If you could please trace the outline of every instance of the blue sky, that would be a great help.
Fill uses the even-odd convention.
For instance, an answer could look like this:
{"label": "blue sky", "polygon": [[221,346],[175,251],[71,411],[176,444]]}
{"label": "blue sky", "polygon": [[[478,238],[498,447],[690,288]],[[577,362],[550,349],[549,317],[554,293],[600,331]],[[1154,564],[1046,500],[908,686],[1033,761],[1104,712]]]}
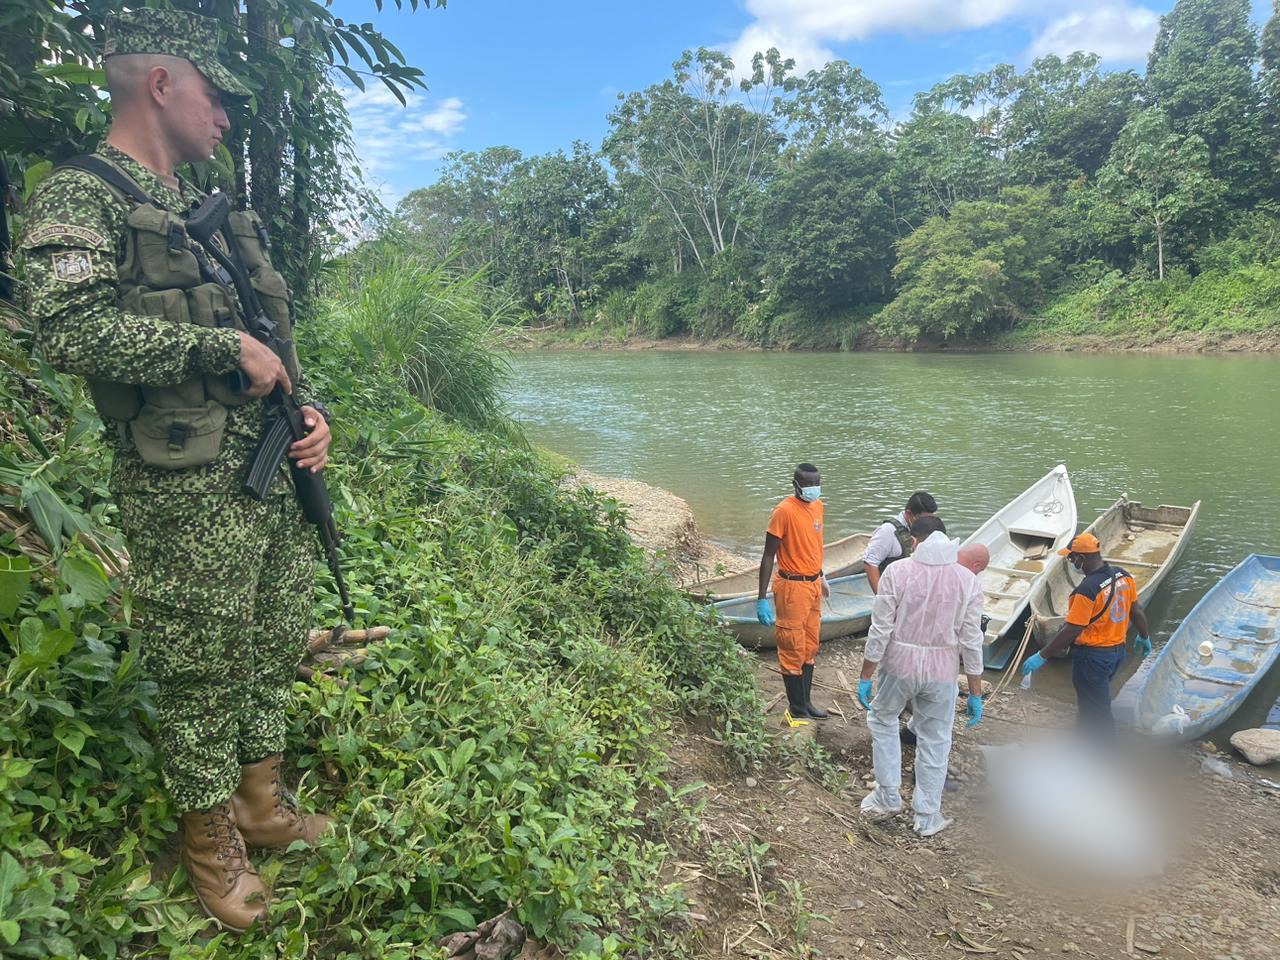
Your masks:
{"label": "blue sky", "polygon": [[[371,20],[425,73],[429,91],[412,95],[406,110],[381,86],[348,93],[358,152],[367,175],[390,202],[433,180],[445,152],[506,144],[532,155],[568,146],[576,138],[599,146],[618,93],[642,89],[669,76],[671,63],[688,47],[721,47],[745,65],[752,51],[774,45],[807,69],[837,57],[859,66],[881,85],[892,112],[906,114],[912,95],[953,74],[980,71],[1002,61],[1024,66],[1041,53],[1088,49],[1102,54],[1106,67],[1142,69],[1161,14],[1172,8],[1174,0],[628,0],[451,0],[445,9],[397,11],[389,0],[379,14],[372,0],[335,0],[334,15],[355,22]],[[1254,0],[1255,19],[1262,23],[1270,8],[1270,0]]]}

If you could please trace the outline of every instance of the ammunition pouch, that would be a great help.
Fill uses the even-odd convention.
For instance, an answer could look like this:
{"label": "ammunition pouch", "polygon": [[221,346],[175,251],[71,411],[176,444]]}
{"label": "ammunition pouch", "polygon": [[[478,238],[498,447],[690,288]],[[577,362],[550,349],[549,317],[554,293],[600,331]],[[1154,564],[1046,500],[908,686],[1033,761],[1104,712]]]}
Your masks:
{"label": "ammunition pouch", "polygon": [[[122,312],[211,327],[245,330],[231,289],[208,274],[206,254],[187,233],[184,217],[154,204],[125,174],[103,159],[92,157],[69,162],[102,178],[122,201],[131,204],[122,260],[117,264],[119,303]],[[131,440],[145,464],[166,469],[187,469],[208,463],[218,457],[226,427],[228,408],[248,403],[253,399],[230,389],[225,375],[196,376],[179,384],[159,387],[89,379],[88,386],[97,411],[106,423],[115,423],[122,436]],[[280,339],[291,341],[291,302],[285,279],[271,266],[265,230],[256,212],[244,211],[228,214],[230,230],[266,315],[278,325]],[[292,348],[285,363],[291,378],[299,379],[299,366]]]}

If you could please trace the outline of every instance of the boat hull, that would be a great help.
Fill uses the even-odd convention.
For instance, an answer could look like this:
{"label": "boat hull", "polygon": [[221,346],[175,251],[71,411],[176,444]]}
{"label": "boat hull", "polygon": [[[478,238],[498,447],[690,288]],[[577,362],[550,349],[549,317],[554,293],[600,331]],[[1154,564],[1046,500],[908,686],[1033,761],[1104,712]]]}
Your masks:
{"label": "boat hull", "polygon": [[[832,598],[823,601],[820,640],[827,641],[864,632],[869,628],[874,597],[864,573],[830,580]],[[743,646],[754,649],[768,649],[776,646],[775,628],[761,625],[755,616],[756,598],[752,596],[721,601],[713,606],[718,618]]]}
{"label": "boat hull", "polygon": [[[1135,578],[1139,602],[1145,605],[1154,596],[1184,552],[1192,534],[1200,506],[1199,501],[1188,507],[1162,505],[1151,509],[1122,496],[1085,530],[1098,538],[1104,559],[1127,570]],[[1063,627],[1070,594],[1080,580],[1065,558],[1056,556],[1032,596],[1033,636],[1043,646]]]}
{"label": "boat hull", "polygon": [[[759,566],[749,570],[685,586],[686,591],[698,599],[712,603],[744,597],[754,597],[758,594]],[[858,533],[840,539],[824,546],[824,571],[830,580],[863,572],[863,558],[871,535],[863,533]]]}
{"label": "boat hull", "polygon": [[988,667],[998,668],[1000,659],[1007,660],[1007,652],[993,657],[993,651],[1006,651],[1007,644],[1001,642],[1026,611],[1038,582],[1056,557],[1056,551],[1068,544],[1076,532],[1077,512],[1073,489],[1065,466],[1060,464],[995,514],[965,541],[965,545],[980,543],[987,547],[991,555],[990,564],[980,577],[984,594],[984,613],[990,618],[984,637],[984,661]]}
{"label": "boat hull", "polygon": [[[1230,572],[1201,599],[1163,647],[1135,697],[1134,720],[1139,729],[1150,732],[1156,722],[1179,705],[1190,719],[1176,740],[1184,741],[1204,736],[1228,719],[1280,658],[1280,557],[1251,555]],[[1208,641],[1211,653],[1202,657],[1198,647]]]}

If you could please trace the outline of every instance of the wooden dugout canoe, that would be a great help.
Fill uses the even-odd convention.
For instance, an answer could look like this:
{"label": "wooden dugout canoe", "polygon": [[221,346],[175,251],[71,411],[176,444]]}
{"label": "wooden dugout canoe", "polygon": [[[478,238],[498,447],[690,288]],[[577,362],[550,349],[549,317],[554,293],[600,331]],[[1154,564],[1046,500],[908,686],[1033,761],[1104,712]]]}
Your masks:
{"label": "wooden dugout canoe", "polygon": [[[726,600],[747,597],[755,598],[758,591],[759,566],[748,570],[686,586],[687,592],[704,601],[714,603]],[[857,574],[863,572],[863,559],[871,534],[857,533],[835,541],[824,546],[824,570],[829,580]]]}
{"label": "wooden dugout canoe", "polygon": [[[1190,719],[1181,734],[1172,736],[1178,742],[1201,738],[1231,717],[1266,674],[1280,662],[1280,556],[1250,555],[1205,594],[1166,643],[1136,694],[1135,721],[1140,730],[1151,731],[1155,723],[1179,705]],[[1205,641],[1210,645],[1208,655],[1201,655],[1199,648]]]}
{"label": "wooden dugout canoe", "polygon": [[[1121,567],[1132,575],[1137,586],[1139,603],[1147,604],[1185,551],[1198,515],[1200,500],[1189,507],[1163,505],[1149,508],[1122,496],[1085,530],[1098,538],[1104,559]],[[1042,645],[1050,640],[1063,626],[1070,594],[1081,579],[1064,557],[1055,556],[1032,596],[1030,606],[1034,617],[1033,636]]]}
{"label": "wooden dugout canoe", "polygon": [[[820,641],[826,641],[865,632],[870,626],[874,597],[864,572],[830,580],[831,598],[823,600],[820,633]],[[761,625],[756,618],[756,596],[752,595],[718,602],[713,607],[718,617],[743,645],[750,648],[773,648],[776,644],[775,628]]]}
{"label": "wooden dugout canoe", "polygon": [[1067,545],[1076,533],[1077,508],[1066,466],[1060,464],[1007,504],[965,541],[964,545],[983,543],[990,551],[990,564],[981,576],[984,599],[984,613],[990,618],[984,636],[984,658],[988,667],[1001,668],[1000,655],[1007,663],[1009,645],[1000,643],[1026,610],[1039,581],[1045,574],[1057,550]]}

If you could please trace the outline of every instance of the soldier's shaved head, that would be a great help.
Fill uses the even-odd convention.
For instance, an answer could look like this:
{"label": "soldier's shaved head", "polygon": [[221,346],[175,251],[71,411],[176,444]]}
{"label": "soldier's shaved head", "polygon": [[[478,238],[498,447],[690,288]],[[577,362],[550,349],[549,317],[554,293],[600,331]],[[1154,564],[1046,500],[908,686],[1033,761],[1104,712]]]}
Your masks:
{"label": "soldier's shaved head", "polygon": [[106,59],[104,66],[108,89],[115,109],[129,105],[147,91],[151,70],[157,67],[164,68],[173,83],[188,83],[200,73],[190,61],[180,57],[161,54],[129,54],[112,56]]}
{"label": "soldier's shaved head", "polygon": [[989,549],[984,545],[979,543],[962,546],[957,555],[957,563],[968,569],[975,574],[980,574],[986,569],[990,561]]}

